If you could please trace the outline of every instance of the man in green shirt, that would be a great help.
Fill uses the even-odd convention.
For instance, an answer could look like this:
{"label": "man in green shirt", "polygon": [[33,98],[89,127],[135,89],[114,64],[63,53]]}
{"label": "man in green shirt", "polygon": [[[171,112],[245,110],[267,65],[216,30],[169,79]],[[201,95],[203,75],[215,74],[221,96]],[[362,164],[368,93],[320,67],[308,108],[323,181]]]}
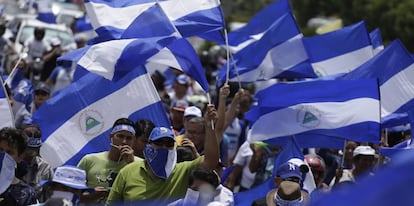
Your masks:
{"label": "man in green shirt", "polygon": [[205,151],[204,155],[192,161],[176,163],[175,137],[171,129],[163,127],[158,127],[154,128],[149,137],[149,143],[144,150],[145,161],[141,161],[135,162],[124,167],[120,172],[116,178],[107,200],[107,204],[116,204],[122,202],[157,201],[161,206],[180,198],[184,197],[187,189],[191,172],[194,168],[201,167],[212,169],[216,167],[219,157],[219,146],[214,132],[212,128],[212,121],[217,120],[217,113],[213,105],[209,105],[205,117],[205,128],[206,132],[205,145]]}
{"label": "man in green shirt", "polygon": [[111,147],[109,151],[107,151],[85,155],[78,164],[78,167],[86,171],[88,187],[95,188],[95,193],[81,195],[81,202],[86,202],[105,201],[105,199],[109,193],[109,190],[116,176],[121,169],[128,164],[137,160],[142,160],[139,158],[134,156],[134,152],[132,148],[135,141],[135,131],[134,122],[126,118],[121,118],[116,120],[112,128],[110,135],[111,143]]}

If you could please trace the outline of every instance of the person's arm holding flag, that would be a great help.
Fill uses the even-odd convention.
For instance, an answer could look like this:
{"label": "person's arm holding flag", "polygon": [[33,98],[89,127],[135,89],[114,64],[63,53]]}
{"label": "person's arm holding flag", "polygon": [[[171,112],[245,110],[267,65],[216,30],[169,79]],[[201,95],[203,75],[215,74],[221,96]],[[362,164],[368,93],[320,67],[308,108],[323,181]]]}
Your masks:
{"label": "person's arm holding flag", "polygon": [[213,124],[218,121],[217,120],[217,112],[213,104],[212,106],[211,104],[207,106],[207,109],[205,113],[205,128],[206,136],[204,144],[205,153],[204,158],[201,163],[200,166],[212,169],[215,169],[218,163],[219,157],[219,146],[215,133],[213,129]]}

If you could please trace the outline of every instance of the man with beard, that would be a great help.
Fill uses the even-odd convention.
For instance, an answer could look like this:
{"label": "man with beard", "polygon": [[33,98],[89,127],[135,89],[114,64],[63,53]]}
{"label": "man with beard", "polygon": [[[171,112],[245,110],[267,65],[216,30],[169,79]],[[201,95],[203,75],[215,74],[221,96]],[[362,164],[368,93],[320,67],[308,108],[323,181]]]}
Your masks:
{"label": "man with beard", "polygon": [[203,167],[211,169],[215,168],[218,162],[219,156],[219,149],[217,139],[212,128],[213,124],[217,117],[217,114],[214,106],[210,105],[207,109],[205,117],[205,130],[206,136],[204,156],[201,156],[192,161],[187,161],[176,164],[177,155],[175,147],[175,136],[171,129],[164,127],[158,127],[154,128],[149,137],[149,142],[144,150],[145,161],[138,161],[128,165],[122,169],[116,178],[107,200],[107,204],[116,204],[122,202],[154,201],[161,205],[168,203],[183,197],[186,193],[190,174],[193,169],[199,167]]}

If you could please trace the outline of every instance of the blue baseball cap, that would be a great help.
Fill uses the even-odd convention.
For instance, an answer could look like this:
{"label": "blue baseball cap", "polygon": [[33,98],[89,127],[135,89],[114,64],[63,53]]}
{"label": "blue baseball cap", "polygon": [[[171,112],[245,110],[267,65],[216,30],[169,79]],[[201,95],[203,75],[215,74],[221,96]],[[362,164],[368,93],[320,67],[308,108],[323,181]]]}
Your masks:
{"label": "blue baseball cap", "polygon": [[295,177],[302,181],[302,174],[299,167],[295,164],[290,162],[286,162],[279,166],[279,167],[277,171],[277,176],[281,177],[282,179],[286,179],[291,177]]}
{"label": "blue baseball cap", "polygon": [[170,129],[166,127],[155,127],[152,131],[149,137],[150,142],[151,141],[155,141],[159,139],[167,137],[173,139],[175,142],[175,136],[171,129]]}

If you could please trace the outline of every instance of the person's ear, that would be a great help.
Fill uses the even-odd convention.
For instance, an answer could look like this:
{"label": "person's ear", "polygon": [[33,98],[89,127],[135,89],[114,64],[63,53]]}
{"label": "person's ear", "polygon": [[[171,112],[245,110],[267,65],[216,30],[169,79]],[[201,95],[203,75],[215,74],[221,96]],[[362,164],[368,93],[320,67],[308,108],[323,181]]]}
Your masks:
{"label": "person's ear", "polygon": [[274,178],[274,182],[277,187],[279,186],[282,181],[282,179],[280,177],[276,176]]}

